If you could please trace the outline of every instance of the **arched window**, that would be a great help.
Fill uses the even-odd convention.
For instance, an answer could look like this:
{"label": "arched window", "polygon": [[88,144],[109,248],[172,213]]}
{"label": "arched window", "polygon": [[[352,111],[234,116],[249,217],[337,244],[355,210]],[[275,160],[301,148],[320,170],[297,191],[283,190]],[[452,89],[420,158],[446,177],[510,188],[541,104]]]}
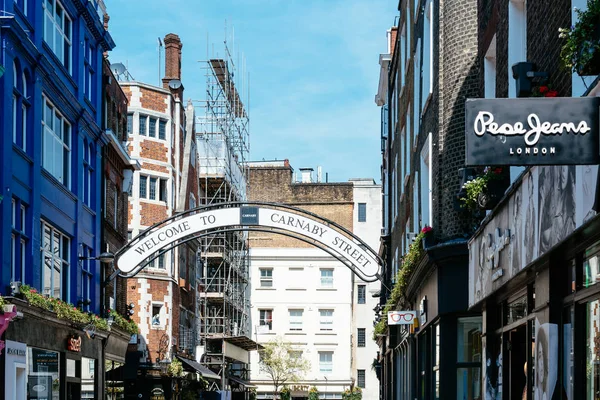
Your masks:
{"label": "arched window", "polygon": [[12,114],[12,125],[13,143],[24,151],[27,152],[27,122],[28,116],[29,102],[27,99],[27,84],[28,80],[26,71],[22,70],[18,59],[13,60],[13,91]]}

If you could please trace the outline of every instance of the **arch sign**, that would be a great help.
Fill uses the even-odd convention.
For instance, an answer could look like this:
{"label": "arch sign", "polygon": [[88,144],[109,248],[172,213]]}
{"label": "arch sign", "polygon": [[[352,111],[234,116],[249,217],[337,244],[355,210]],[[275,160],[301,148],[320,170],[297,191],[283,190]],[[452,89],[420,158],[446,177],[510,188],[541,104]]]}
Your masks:
{"label": "arch sign", "polygon": [[362,279],[368,282],[373,282],[380,279],[382,261],[378,254],[359,238],[346,229],[334,222],[297,208],[273,203],[246,203],[223,203],[198,208],[179,214],[149,228],[136,237],[115,255],[117,269],[113,275],[132,277],[159,255],[187,241],[218,232],[236,230],[259,231],[283,234],[304,241],[324,250],[347,266]]}

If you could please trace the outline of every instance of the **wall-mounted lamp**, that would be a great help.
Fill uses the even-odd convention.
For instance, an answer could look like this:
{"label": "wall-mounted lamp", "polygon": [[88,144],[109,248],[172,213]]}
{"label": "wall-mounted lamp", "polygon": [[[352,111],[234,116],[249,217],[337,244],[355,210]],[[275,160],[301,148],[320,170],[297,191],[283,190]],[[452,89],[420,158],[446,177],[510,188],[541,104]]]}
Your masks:
{"label": "wall-mounted lamp", "polygon": [[97,257],[89,257],[79,256],[79,260],[97,260],[104,264],[106,264],[110,263],[114,261],[114,254],[110,252],[103,252]]}
{"label": "wall-mounted lamp", "polygon": [[531,93],[533,85],[533,78],[548,78],[548,72],[537,71],[537,67],[534,63],[528,62],[519,62],[512,66],[513,77],[516,81],[516,97],[529,97]]}
{"label": "wall-mounted lamp", "polygon": [[11,296],[14,296],[20,294],[20,288],[22,284],[20,281],[11,281],[10,284]]}

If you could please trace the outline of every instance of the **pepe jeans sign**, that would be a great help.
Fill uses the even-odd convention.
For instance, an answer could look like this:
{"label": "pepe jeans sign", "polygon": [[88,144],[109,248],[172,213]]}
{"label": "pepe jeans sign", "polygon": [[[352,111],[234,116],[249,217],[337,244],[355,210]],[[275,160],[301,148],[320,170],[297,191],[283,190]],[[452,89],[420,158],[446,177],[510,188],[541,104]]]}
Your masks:
{"label": "pepe jeans sign", "polygon": [[466,166],[505,165],[539,165],[596,164],[600,163],[599,116],[600,98],[586,97],[584,98],[530,98],[508,99],[468,99],[466,103]]}

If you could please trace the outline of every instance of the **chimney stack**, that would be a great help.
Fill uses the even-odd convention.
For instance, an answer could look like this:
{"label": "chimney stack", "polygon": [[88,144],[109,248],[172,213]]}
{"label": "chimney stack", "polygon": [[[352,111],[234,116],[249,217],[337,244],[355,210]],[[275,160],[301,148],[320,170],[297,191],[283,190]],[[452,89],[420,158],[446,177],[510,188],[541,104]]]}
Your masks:
{"label": "chimney stack", "polygon": [[181,54],[182,44],[178,35],[170,33],[164,37],[165,55],[165,76],[163,79],[163,88],[168,89],[169,82],[174,79],[181,80]]}
{"label": "chimney stack", "polygon": [[312,172],[315,170],[312,168],[300,168],[301,174],[301,182],[304,183],[312,183]]}

